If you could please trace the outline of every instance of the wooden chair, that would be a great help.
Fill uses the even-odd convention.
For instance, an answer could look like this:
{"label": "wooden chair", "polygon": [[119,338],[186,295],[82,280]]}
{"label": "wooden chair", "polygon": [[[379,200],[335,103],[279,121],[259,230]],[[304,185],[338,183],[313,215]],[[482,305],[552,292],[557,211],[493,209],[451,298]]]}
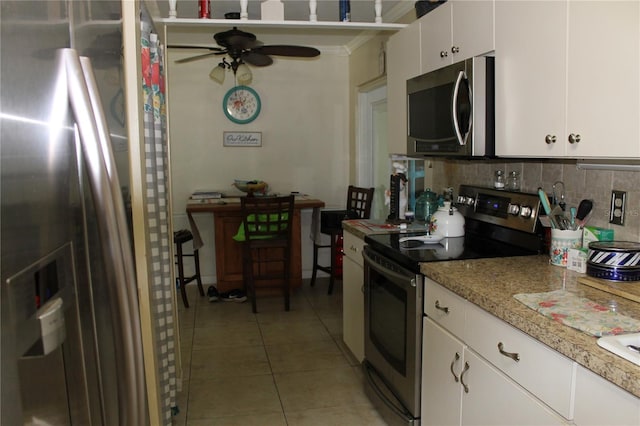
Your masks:
{"label": "wooden chair", "polygon": [[[201,296],[204,296],[204,291],[201,278],[200,269],[199,254],[197,249],[194,249],[191,254],[185,254],[183,250],[183,245],[189,241],[193,240],[192,232],[186,229],[183,229],[178,231],[174,232],[174,241],[176,248],[175,263],[178,267],[178,286],[181,292],[183,303],[187,309],[189,306],[185,286],[189,283],[195,280],[197,281],[198,289]],[[195,274],[189,277],[185,277],[184,266],[184,257],[193,257],[194,260]]]}
{"label": "wooden chair", "polygon": [[294,209],[294,195],[279,197],[241,197],[241,206],[243,217],[244,239],[242,243],[243,263],[243,278],[245,290],[252,303],[252,312],[257,313],[256,294],[256,282],[260,282],[260,288],[281,288],[284,296],[285,310],[290,311],[290,268],[291,258],[292,224]]}
{"label": "wooden chair", "polygon": [[[313,269],[311,281],[311,286],[315,285],[317,271],[320,270],[330,275],[330,281],[328,290],[328,294],[332,294],[334,283],[336,278],[341,279],[341,271],[338,271],[337,258],[337,253],[339,249],[337,243],[342,236],[342,220],[349,219],[368,219],[370,215],[373,198],[374,188],[361,188],[350,185],[348,188],[346,210],[324,210],[320,212],[320,233],[330,236],[330,244],[326,245],[320,244],[318,238],[314,238],[313,255]],[[330,248],[331,263],[330,266],[323,266],[318,264],[318,251],[322,248]]]}

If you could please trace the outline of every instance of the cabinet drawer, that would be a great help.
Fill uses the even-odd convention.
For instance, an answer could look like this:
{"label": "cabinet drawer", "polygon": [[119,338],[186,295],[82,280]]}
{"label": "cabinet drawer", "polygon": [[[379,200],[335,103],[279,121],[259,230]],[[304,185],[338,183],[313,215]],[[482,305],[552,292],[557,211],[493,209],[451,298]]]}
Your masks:
{"label": "cabinet drawer", "polygon": [[[501,320],[488,313],[475,305],[469,304],[466,310],[466,326],[464,332],[464,341],[483,357],[514,380],[563,416],[568,419],[572,419],[571,404],[572,386],[574,378],[574,363],[569,359]],[[507,353],[518,354],[518,361],[507,355]],[[500,343],[505,353],[501,353],[499,347]]]}
{"label": "cabinet drawer", "polygon": [[364,240],[360,238],[349,232],[343,232],[343,248],[345,256],[349,258],[359,265],[363,266],[362,250],[365,244]]}
{"label": "cabinet drawer", "polygon": [[464,330],[465,316],[465,304],[468,303],[464,299],[429,279],[425,277],[424,298],[424,313],[434,321],[456,336],[461,337]]}

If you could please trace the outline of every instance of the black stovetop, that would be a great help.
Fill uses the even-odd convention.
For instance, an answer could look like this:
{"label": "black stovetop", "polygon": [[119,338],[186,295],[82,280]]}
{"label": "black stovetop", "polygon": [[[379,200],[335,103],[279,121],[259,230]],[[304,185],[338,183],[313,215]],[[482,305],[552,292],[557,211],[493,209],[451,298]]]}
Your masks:
{"label": "black stovetop", "polygon": [[431,242],[416,246],[415,241],[402,241],[408,237],[425,235],[425,232],[416,232],[381,234],[367,235],[364,241],[375,251],[398,263],[411,271],[419,272],[419,263],[426,262],[488,258],[533,255],[541,253],[542,247],[542,240],[538,235],[526,233],[520,233],[510,230],[502,236],[500,227],[492,226],[467,220],[465,237],[445,238],[436,243]]}

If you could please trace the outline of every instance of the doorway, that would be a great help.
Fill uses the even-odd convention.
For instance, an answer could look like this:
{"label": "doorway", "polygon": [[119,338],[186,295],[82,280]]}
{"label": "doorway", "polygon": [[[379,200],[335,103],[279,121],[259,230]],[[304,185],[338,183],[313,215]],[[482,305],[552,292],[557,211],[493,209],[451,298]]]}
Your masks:
{"label": "doorway", "polygon": [[361,88],[358,97],[358,130],[356,138],[356,169],[357,185],[363,187],[374,187],[375,189],[371,212],[371,219],[382,220],[386,219],[387,211],[385,204],[385,192],[387,188],[390,170],[387,141],[387,101],[386,82],[383,78]]}

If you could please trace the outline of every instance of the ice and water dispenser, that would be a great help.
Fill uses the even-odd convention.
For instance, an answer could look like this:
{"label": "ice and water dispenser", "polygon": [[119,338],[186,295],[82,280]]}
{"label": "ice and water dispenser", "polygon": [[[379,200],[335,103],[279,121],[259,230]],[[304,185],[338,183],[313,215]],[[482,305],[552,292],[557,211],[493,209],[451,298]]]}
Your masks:
{"label": "ice and water dispenser", "polygon": [[3,349],[4,362],[12,364],[6,371],[10,371],[11,377],[5,377],[20,389],[20,393],[13,396],[12,406],[2,408],[15,411],[15,415],[22,418],[23,423],[43,421],[47,424],[70,424],[76,419],[86,417],[76,412],[70,401],[83,393],[84,379],[82,357],[78,357],[80,344],[72,250],[72,246],[69,242],[6,280],[3,295],[9,303],[3,303],[3,307],[9,311],[3,314],[3,343],[9,343],[13,350]]}

